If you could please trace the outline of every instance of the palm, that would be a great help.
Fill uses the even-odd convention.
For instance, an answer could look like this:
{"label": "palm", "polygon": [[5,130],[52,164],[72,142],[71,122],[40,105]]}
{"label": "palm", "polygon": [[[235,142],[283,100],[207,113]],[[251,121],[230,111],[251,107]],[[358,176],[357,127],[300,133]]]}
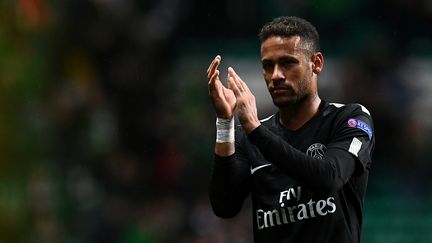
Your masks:
{"label": "palm", "polygon": [[213,104],[215,108],[216,114],[218,117],[225,118],[230,118],[234,115],[233,114],[236,104],[236,98],[232,90],[229,89],[223,86],[219,79],[215,81],[214,89],[210,89],[210,95],[212,99]]}
{"label": "palm", "polygon": [[228,108],[229,114],[230,112],[229,117],[232,117],[233,115],[232,113],[234,112],[236,105],[236,99],[235,95],[233,91],[227,88],[223,87],[224,95]]}

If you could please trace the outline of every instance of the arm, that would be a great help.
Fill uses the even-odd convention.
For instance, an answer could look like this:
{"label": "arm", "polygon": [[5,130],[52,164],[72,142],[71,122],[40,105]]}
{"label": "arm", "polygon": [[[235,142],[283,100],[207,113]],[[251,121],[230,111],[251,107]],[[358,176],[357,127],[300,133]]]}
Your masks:
{"label": "arm", "polygon": [[247,160],[241,156],[238,149],[236,150],[234,131],[233,115],[236,104],[236,100],[233,91],[223,85],[219,77],[219,72],[218,67],[221,60],[221,56],[217,56],[210,65],[207,71],[208,85],[209,95],[214,106],[217,117],[217,137],[214,150],[215,152],[210,183],[210,201],[214,212],[218,217],[227,218],[235,216],[240,210],[244,200],[249,192],[249,185],[250,169]]}
{"label": "arm", "polygon": [[257,146],[265,158],[294,178],[311,188],[325,192],[334,192],[341,188],[351,177],[356,167],[356,157],[342,149],[329,145],[323,159],[313,158],[294,148],[279,136],[273,133],[263,126],[259,126],[248,135],[251,142]]}
{"label": "arm", "polygon": [[[218,67],[221,61],[221,58],[218,54],[212,62],[207,70],[208,86],[209,95],[214,106],[217,117],[226,120],[232,120],[236,104],[236,99],[233,92],[228,88],[223,85],[219,77],[219,72]],[[234,141],[226,141],[222,142],[215,143],[215,152],[217,155],[225,157],[234,154],[235,150],[234,145]]]}
{"label": "arm", "polygon": [[250,190],[250,167],[247,161],[238,151],[234,154],[226,157],[222,157],[216,154],[214,156],[213,166],[211,175],[210,186],[210,201],[215,215],[224,218],[234,217],[240,210],[245,199],[248,195]]}

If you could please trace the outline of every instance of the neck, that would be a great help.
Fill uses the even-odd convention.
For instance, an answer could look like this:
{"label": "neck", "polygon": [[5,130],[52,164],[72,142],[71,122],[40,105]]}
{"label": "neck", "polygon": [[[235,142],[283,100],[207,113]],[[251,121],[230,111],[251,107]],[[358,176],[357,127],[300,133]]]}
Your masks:
{"label": "neck", "polygon": [[279,107],[280,118],[280,122],[282,125],[290,130],[294,131],[299,129],[317,113],[321,102],[321,99],[316,95],[314,97],[292,105],[287,107]]}

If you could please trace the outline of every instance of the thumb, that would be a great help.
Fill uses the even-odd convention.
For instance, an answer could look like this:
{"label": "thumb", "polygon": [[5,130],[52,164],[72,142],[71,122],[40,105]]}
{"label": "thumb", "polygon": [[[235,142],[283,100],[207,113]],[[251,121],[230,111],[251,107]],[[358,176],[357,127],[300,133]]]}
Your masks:
{"label": "thumb", "polygon": [[239,88],[238,88],[233,76],[231,72],[229,72],[228,75],[228,88],[231,89],[236,97],[240,96],[240,92]]}

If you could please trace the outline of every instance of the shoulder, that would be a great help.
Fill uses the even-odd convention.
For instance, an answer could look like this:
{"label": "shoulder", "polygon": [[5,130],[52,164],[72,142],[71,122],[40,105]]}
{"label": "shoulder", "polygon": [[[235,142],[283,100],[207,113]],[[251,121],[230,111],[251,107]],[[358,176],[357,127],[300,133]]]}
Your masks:
{"label": "shoulder", "polygon": [[363,116],[371,118],[371,114],[369,110],[364,106],[362,104],[356,103],[350,103],[346,104],[338,103],[328,103],[327,112],[327,113],[331,113],[335,112],[340,114],[342,116]]}
{"label": "shoulder", "polygon": [[345,104],[335,103],[329,103],[328,107],[329,111],[329,114],[333,114],[334,121],[336,126],[343,131],[347,132],[352,131],[361,131],[366,132],[370,140],[373,136],[373,128],[374,126],[370,111],[364,106],[360,104],[356,103]]}
{"label": "shoulder", "polygon": [[[260,120],[261,125],[270,129],[275,129],[277,123],[275,122],[278,116],[278,114],[276,113]],[[240,124],[236,124],[235,131],[236,141],[242,141],[246,139],[247,137],[246,133],[245,133],[243,128]]]}
{"label": "shoulder", "polygon": [[260,120],[261,125],[270,129],[271,130],[279,129],[278,123],[279,117],[279,113],[275,113],[265,118],[261,119]]}
{"label": "shoulder", "polygon": [[267,117],[259,120],[261,121],[259,122],[266,124],[270,124],[275,120],[276,114],[273,114]]}

